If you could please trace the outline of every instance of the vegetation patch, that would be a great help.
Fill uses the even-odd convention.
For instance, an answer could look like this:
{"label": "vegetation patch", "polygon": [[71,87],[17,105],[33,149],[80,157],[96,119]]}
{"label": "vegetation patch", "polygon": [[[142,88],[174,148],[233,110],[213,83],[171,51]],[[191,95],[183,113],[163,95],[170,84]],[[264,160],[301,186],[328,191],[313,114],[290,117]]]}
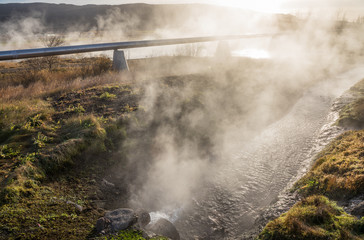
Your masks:
{"label": "vegetation patch", "polygon": [[0,65],[0,79],[3,86],[12,86],[21,84],[26,87],[39,81],[47,83],[50,83],[54,81],[67,82],[78,77],[85,78],[98,75],[109,72],[111,69],[112,63],[110,59],[106,57],[100,57],[76,59],[47,57],[49,58],[36,58],[22,61],[18,63],[10,64],[4,64]]}
{"label": "vegetation patch", "polygon": [[[29,182],[21,186],[7,186],[6,191],[14,196],[20,193],[21,195],[17,201],[10,201],[0,207],[0,239],[85,239],[90,235],[92,235],[95,221],[101,216],[103,212],[94,208],[89,201],[83,201],[83,196],[69,188],[64,189],[65,191],[58,189],[54,186],[39,186],[33,182]],[[81,212],[73,205],[68,202],[70,200],[77,202],[85,209]],[[79,183],[77,190],[84,188]]]}
{"label": "vegetation patch", "polygon": [[364,235],[364,218],[359,220],[352,216],[345,213],[342,208],[338,207],[335,203],[323,196],[314,195],[302,200],[293,206],[288,212],[283,214],[278,218],[268,223],[258,238],[261,240],[289,240],[293,239],[298,240],[306,240],[333,239],[342,240],[349,239],[353,240],[358,239],[363,239]]}
{"label": "vegetation patch", "polygon": [[89,114],[99,117],[117,117],[125,113],[130,112],[130,107],[133,111],[137,110],[140,97],[139,89],[136,87],[132,87],[128,84],[118,84],[114,85],[93,87],[60,94],[55,94],[52,98],[52,105],[57,112],[54,117],[57,120],[68,118],[72,116],[77,116]]}
{"label": "vegetation patch", "polygon": [[[95,235],[94,225],[98,217],[102,215],[103,211],[98,209],[91,199],[93,194],[98,191],[95,179],[89,179],[94,175],[97,180],[104,175],[103,171],[112,164],[112,153],[126,136],[123,131],[124,125],[123,121],[98,117],[91,115],[76,116],[56,122],[52,119],[52,115],[46,116],[44,111],[24,113],[23,117],[19,119],[10,119],[11,125],[4,121],[2,130],[8,133],[3,139],[0,145],[1,164],[0,219],[0,239],[83,239]],[[68,201],[79,204],[85,210],[81,211]],[[51,105],[47,105],[49,109]]]}
{"label": "vegetation patch", "polygon": [[322,194],[336,200],[343,200],[352,198],[361,194],[364,192],[364,130],[359,131],[349,131],[340,136],[321,153],[310,171],[294,185],[294,189],[296,189],[305,196],[313,194]]}
{"label": "vegetation patch", "polygon": [[[106,85],[97,87],[86,88],[82,90],[70,91],[66,94],[60,93],[45,93],[36,97],[23,94],[20,100],[0,99],[0,239],[81,239],[92,238],[96,236],[94,225],[103,212],[94,201],[100,199],[97,194],[100,190],[97,182],[105,176],[105,171],[115,164],[113,154],[118,151],[121,144],[126,138],[125,128],[127,121],[123,114],[137,109],[136,101],[137,95],[128,87],[116,85]],[[110,93],[107,99],[99,97],[106,92]],[[119,104],[126,111],[121,111],[116,108]],[[97,105],[103,105],[102,109],[93,109]],[[122,163],[123,157],[118,156],[118,163]],[[118,196],[119,202],[124,198]]]}
{"label": "vegetation patch", "polygon": [[356,96],[356,100],[348,104],[342,109],[340,113],[340,117],[337,122],[338,125],[348,128],[355,129],[360,129],[364,128],[364,79],[358,83],[351,88],[350,90],[350,94],[354,95],[355,98]]}
{"label": "vegetation patch", "polygon": [[[146,238],[144,238],[142,232],[134,230],[123,230],[125,231],[120,231],[118,234],[114,235],[112,235],[100,238],[97,240],[146,240]],[[166,240],[169,238],[161,237],[155,237],[151,238],[147,238],[150,240]]]}

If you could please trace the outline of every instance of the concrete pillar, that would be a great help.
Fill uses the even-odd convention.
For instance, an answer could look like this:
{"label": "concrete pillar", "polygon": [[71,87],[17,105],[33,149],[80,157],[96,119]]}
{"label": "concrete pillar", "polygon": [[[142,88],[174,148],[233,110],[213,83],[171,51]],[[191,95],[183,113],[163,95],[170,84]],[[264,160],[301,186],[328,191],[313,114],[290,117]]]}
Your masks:
{"label": "concrete pillar", "polygon": [[219,59],[225,59],[229,57],[231,57],[231,52],[229,44],[227,41],[220,41],[218,44],[215,54],[215,57]]}
{"label": "concrete pillar", "polygon": [[119,50],[114,50],[113,57],[113,70],[116,71],[129,71],[129,69],[126,58],[124,52],[125,51]]}

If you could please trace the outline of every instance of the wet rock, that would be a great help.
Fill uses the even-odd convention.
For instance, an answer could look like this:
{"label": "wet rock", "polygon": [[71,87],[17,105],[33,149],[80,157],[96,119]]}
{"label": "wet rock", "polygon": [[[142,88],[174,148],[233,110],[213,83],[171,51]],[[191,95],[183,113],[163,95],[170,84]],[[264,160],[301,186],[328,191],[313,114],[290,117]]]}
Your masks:
{"label": "wet rock", "polygon": [[119,231],[124,230],[133,225],[137,222],[136,214],[135,214],[134,210],[125,208],[121,208],[121,209],[114,210],[105,214],[105,218],[107,218],[111,223],[111,230],[115,232]]}
{"label": "wet rock", "polygon": [[110,224],[110,220],[104,217],[102,217],[98,219],[96,223],[96,229],[97,233],[102,233],[106,229],[108,228]]}
{"label": "wet rock", "polygon": [[360,203],[352,209],[351,214],[357,216],[361,217],[364,216],[364,201],[363,201]]}
{"label": "wet rock", "polygon": [[147,226],[147,230],[148,230],[158,235],[167,237],[173,240],[180,240],[180,236],[175,226],[169,221],[167,219],[161,218],[155,223]]}
{"label": "wet rock", "polygon": [[143,228],[150,223],[151,219],[149,212],[145,211],[147,210],[141,209],[136,210],[135,212],[137,219],[137,223],[140,228]]}

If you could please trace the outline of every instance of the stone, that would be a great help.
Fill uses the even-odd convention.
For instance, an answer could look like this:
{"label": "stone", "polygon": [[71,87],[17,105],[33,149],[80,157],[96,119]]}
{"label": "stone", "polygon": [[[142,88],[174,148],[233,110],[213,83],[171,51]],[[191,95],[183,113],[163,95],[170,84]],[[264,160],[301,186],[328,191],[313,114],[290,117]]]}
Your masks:
{"label": "stone", "polygon": [[351,214],[355,216],[363,217],[364,215],[364,201],[363,201],[360,203],[352,209]]}
{"label": "stone", "polygon": [[141,209],[139,209],[135,211],[137,219],[137,223],[140,228],[143,228],[150,223],[151,219],[149,212],[145,211],[147,210]]}
{"label": "stone", "polygon": [[147,230],[148,230],[160,236],[162,236],[170,238],[172,240],[180,240],[180,236],[175,226],[169,221],[167,219],[161,218],[155,223],[147,226]]}
{"label": "stone", "polygon": [[134,210],[125,208],[121,208],[106,213],[104,217],[111,221],[111,230],[115,232],[119,231],[124,230],[133,225],[137,222],[137,218],[135,213]]}
{"label": "stone", "polygon": [[106,229],[107,229],[110,224],[110,220],[106,219],[108,218],[102,217],[98,219],[96,223],[96,229],[97,233],[100,233]]}

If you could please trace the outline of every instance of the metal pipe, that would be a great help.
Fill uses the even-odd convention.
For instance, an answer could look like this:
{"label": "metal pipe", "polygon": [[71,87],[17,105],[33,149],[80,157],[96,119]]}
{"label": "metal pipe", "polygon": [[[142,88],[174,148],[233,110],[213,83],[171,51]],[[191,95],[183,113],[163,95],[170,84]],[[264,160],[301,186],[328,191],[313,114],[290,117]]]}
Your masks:
{"label": "metal pipe", "polygon": [[27,49],[20,50],[0,51],[0,61],[5,60],[11,60],[29,58],[71,54],[91,52],[122,49],[136,48],[158,46],[171,45],[192,43],[205,42],[215,41],[230,40],[246,38],[250,38],[273,37],[281,34],[251,34],[249,35],[236,35],[216,36],[202,37],[184,38],[170,39],[152,40],[134,41],[122,42],[108,43],[92,44],[84,45],[66,46],[45,48]]}

